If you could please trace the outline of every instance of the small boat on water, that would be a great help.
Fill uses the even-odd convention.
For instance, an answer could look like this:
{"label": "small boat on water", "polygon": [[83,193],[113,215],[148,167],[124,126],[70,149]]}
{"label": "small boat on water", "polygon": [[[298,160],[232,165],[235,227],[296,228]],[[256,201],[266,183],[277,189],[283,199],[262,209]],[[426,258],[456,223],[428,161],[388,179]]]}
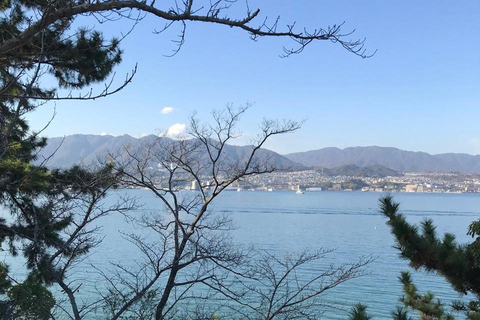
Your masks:
{"label": "small boat on water", "polygon": [[296,193],[299,194],[303,194],[305,193],[304,188],[303,188],[299,185],[297,185],[297,186],[294,190],[296,189]]}

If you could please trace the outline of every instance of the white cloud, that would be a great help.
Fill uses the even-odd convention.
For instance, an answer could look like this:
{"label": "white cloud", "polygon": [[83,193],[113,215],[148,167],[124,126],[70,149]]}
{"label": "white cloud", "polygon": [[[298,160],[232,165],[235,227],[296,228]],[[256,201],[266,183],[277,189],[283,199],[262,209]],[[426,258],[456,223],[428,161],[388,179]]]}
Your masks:
{"label": "white cloud", "polygon": [[168,114],[174,111],[174,108],[170,107],[166,106],[168,107],[165,107],[161,110],[161,114]]}
{"label": "white cloud", "polygon": [[99,135],[104,136],[108,135],[107,134],[106,132],[103,132]]}
{"label": "white cloud", "polygon": [[171,126],[170,126],[166,132],[166,136],[173,137],[177,137],[182,134],[185,133],[186,129],[186,124],[181,123],[177,123]]}

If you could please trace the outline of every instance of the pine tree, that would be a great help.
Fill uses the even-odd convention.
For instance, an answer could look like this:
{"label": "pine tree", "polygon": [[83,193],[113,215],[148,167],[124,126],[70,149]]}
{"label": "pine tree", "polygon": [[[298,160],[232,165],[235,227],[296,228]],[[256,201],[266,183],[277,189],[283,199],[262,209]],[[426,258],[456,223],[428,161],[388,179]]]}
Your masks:
{"label": "pine tree", "polygon": [[[402,257],[409,261],[410,266],[416,270],[421,269],[441,275],[450,283],[454,290],[463,295],[471,294],[475,297],[469,303],[459,302],[454,303],[453,308],[464,313],[469,320],[480,319],[480,221],[473,221],[468,230],[468,234],[474,240],[468,244],[457,244],[454,234],[446,233],[440,238],[437,234],[435,225],[431,219],[427,219],[422,222],[420,228],[407,222],[404,216],[399,213],[399,203],[394,202],[392,196],[386,196],[380,199],[381,212],[389,219],[387,222],[396,240],[396,247],[400,252]],[[401,279],[405,294],[403,298],[405,305],[414,310],[419,311],[423,319],[454,319],[451,315],[445,313],[442,303],[438,301],[434,301],[432,292],[424,295],[419,295],[408,273],[402,273]]]}
{"label": "pine tree", "polygon": [[371,318],[366,311],[367,307],[367,306],[360,303],[357,303],[350,312],[348,320],[367,320],[371,319]]}
{"label": "pine tree", "polygon": [[[41,105],[43,101],[57,97],[57,90],[81,88],[92,83],[105,80],[121,59],[117,39],[106,43],[101,33],[81,28],[72,34],[70,31],[74,16],[55,21],[30,35],[11,49],[2,51],[0,55],[0,204],[9,210],[10,217],[0,217],[0,244],[7,244],[9,252],[16,257],[20,252],[27,262],[27,267],[32,273],[22,282],[14,282],[6,265],[1,265],[0,291],[4,297],[1,303],[2,314],[8,318],[49,319],[54,300],[47,288],[50,281],[45,270],[53,270],[47,259],[50,252],[62,248],[64,255],[69,248],[58,234],[69,226],[72,220],[68,213],[58,215],[58,200],[67,201],[67,188],[76,184],[71,181],[62,180],[66,173],[50,171],[42,166],[34,164],[38,150],[45,145],[46,141],[30,130],[24,116]],[[41,16],[67,5],[65,1],[7,1],[0,1],[0,47],[22,38],[36,17]],[[44,74],[52,75],[59,85],[55,88],[43,88],[41,79]]]}
{"label": "pine tree", "polygon": [[[161,7],[165,2],[122,0],[90,1],[55,0],[0,0],[0,205],[7,208],[8,214],[0,217],[0,244],[7,247],[11,255],[21,255],[27,260],[27,267],[30,273],[23,283],[15,283],[6,264],[0,264],[0,312],[6,319],[20,317],[40,319],[47,318],[54,301],[47,289],[50,284],[56,281],[68,295],[72,291],[63,281],[63,271],[52,262],[60,256],[70,261],[88,252],[95,243],[83,229],[73,238],[65,237],[64,231],[73,226],[74,216],[70,202],[73,198],[93,206],[105,196],[107,191],[116,186],[115,177],[108,166],[92,172],[77,167],[64,171],[49,170],[42,165],[34,164],[38,150],[44,146],[47,141],[31,131],[24,117],[47,101],[69,99],[93,99],[110,95],[121,89],[131,81],[133,75],[127,76],[125,82],[115,89],[108,85],[99,93],[73,93],[94,83],[107,81],[115,66],[121,62],[122,53],[119,39],[106,40],[100,32],[94,31],[88,26],[75,27],[77,18],[83,15],[93,15],[104,22],[117,19],[135,19],[137,12],[154,15],[169,25],[177,22],[186,26],[185,22],[190,21],[208,22],[244,30],[254,39],[265,36],[278,36],[292,38],[298,45],[297,49],[285,50],[286,55],[300,52],[314,40],[328,40],[341,45],[347,50],[362,57],[366,57],[362,41],[345,40],[340,25],[310,32],[306,31],[297,32],[290,26],[284,31],[277,31],[277,20],[269,27],[264,21],[258,28],[250,25],[260,12],[247,9],[245,17],[237,19],[231,18],[223,12],[230,7],[230,1],[216,1],[195,7],[192,0],[179,2],[173,7]],[[29,302],[31,297],[37,297],[37,302],[42,309],[31,308]],[[74,319],[80,319],[79,311],[73,306]],[[45,87],[44,76],[49,76],[49,85]],[[185,34],[183,30],[180,35],[182,45]],[[60,92],[67,92],[62,97]]]}
{"label": "pine tree", "polygon": [[392,319],[395,320],[412,320],[412,318],[408,316],[408,314],[406,310],[403,309],[405,308],[399,307],[394,311],[392,313]]}

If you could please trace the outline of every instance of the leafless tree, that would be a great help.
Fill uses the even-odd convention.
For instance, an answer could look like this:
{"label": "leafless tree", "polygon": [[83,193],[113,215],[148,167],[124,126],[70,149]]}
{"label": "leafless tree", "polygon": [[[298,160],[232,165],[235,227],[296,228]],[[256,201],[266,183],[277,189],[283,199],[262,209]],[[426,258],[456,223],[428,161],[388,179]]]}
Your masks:
{"label": "leafless tree", "polygon": [[[50,273],[51,281],[59,286],[61,290],[66,296],[71,307],[71,313],[72,319],[79,320],[96,308],[96,301],[85,303],[79,303],[77,297],[79,290],[84,284],[84,279],[75,276],[77,266],[83,263],[85,257],[89,255],[93,249],[101,245],[103,237],[101,231],[101,219],[111,214],[124,214],[137,208],[137,204],[134,198],[126,196],[119,196],[117,200],[112,203],[105,203],[106,195],[112,196],[111,192],[117,185],[116,177],[107,172],[98,171],[85,179],[81,176],[77,176],[79,183],[68,191],[68,195],[63,198],[61,205],[56,204],[58,215],[68,215],[71,221],[71,226],[62,232],[62,243],[56,250],[46,253],[41,262],[45,266],[38,268]],[[43,277],[49,279],[48,275]],[[101,171],[108,171],[107,168]]]}
{"label": "leafless tree", "polygon": [[[109,162],[113,164],[124,185],[150,190],[160,202],[162,210],[140,214],[126,214],[129,224],[141,229],[141,235],[132,231],[123,235],[143,254],[144,260],[131,265],[114,263],[111,270],[98,270],[106,280],[108,289],[99,288],[109,319],[123,319],[130,316],[140,319],[178,319],[184,310],[191,310],[192,304],[210,300],[218,303],[205,303],[202,307],[234,311],[236,316],[243,319],[284,319],[310,315],[321,306],[319,299],[323,292],[361,274],[361,267],[368,263],[369,259],[338,267],[328,267],[305,281],[297,274],[304,266],[323,257],[328,251],[305,253],[281,259],[267,253],[258,254],[250,249],[235,245],[231,235],[231,222],[228,216],[210,211],[210,205],[224,190],[240,180],[251,176],[279,170],[269,157],[262,157],[261,148],[271,136],[297,131],[301,124],[293,121],[263,121],[261,132],[246,158],[239,159],[228,152],[228,143],[239,135],[236,129],[237,122],[248,107],[237,109],[228,106],[225,110],[213,113],[213,125],[205,125],[192,115],[188,135],[172,139],[164,137],[153,138],[140,148],[126,147],[121,154],[111,154]],[[191,191],[182,190],[189,186]]]}
{"label": "leafless tree", "polygon": [[[58,43],[54,43],[54,48],[49,47],[49,42],[41,40],[47,37],[47,30],[61,24],[65,32],[58,41],[71,41],[82,31],[71,28],[75,19],[84,16],[92,16],[101,23],[132,20],[132,30],[147,14],[158,18],[163,24],[163,28],[154,31],[159,34],[177,23],[182,27],[178,37],[174,42],[178,45],[172,54],[178,53],[185,41],[187,24],[193,22],[211,23],[240,29],[248,33],[253,41],[263,37],[282,37],[289,38],[296,44],[291,48],[283,47],[283,55],[287,56],[302,52],[306,46],[316,41],[329,41],[339,44],[348,51],[363,58],[370,57],[364,48],[364,40],[352,40],[350,37],[353,32],[342,32],[343,23],[312,30],[297,28],[295,22],[288,24],[283,28],[279,26],[279,17],[274,19],[260,18],[260,9],[252,10],[246,2],[244,14],[237,17],[231,16],[236,10],[231,9],[238,0],[219,0],[213,1],[185,0],[169,2],[161,1],[112,0],[98,1],[85,0],[77,1],[58,1],[54,0],[38,6],[34,6],[22,13],[28,16],[28,22],[3,31],[5,35],[0,42],[0,66],[6,74],[0,86],[0,97],[6,100],[12,99],[31,100],[53,100],[76,99],[84,100],[95,99],[113,94],[124,88],[132,79],[136,72],[136,66],[120,85],[114,87],[113,80],[106,83],[104,89],[96,93],[91,91],[75,94],[71,91],[63,96],[54,90],[38,90],[41,78],[51,72],[51,68],[62,59],[62,56],[52,58],[47,54],[58,49]],[[21,78],[23,85],[21,92],[9,90],[10,86],[18,83]],[[7,22],[13,19],[8,16],[14,12],[14,8],[2,11]],[[130,33],[127,32],[115,40],[115,44]],[[106,48],[112,44],[105,44]]]}
{"label": "leafless tree", "polygon": [[[130,19],[135,26],[146,15],[153,15],[166,24],[158,33],[180,23],[181,29],[174,55],[184,44],[187,22],[207,22],[247,31],[254,41],[261,37],[287,37],[295,42],[296,48],[284,48],[284,55],[299,53],[309,44],[318,40],[328,40],[341,45],[348,51],[364,58],[369,56],[363,49],[364,40],[350,40],[350,33],[342,33],[342,24],[309,31],[297,31],[294,22],[282,29],[278,26],[279,19],[261,21],[254,25],[260,14],[260,10],[250,10],[247,4],[244,16],[232,17],[230,9],[235,0],[201,1],[188,0],[165,2],[126,0],[89,1],[59,1],[55,0],[32,3],[6,1],[0,9],[4,24],[0,33],[0,163],[8,168],[0,172],[0,191],[2,196],[10,191],[17,210],[24,210],[30,224],[36,225],[38,217],[49,218],[41,223],[60,221],[59,229],[70,223],[55,244],[45,246],[42,229],[34,230],[33,238],[26,234],[17,234],[39,252],[48,246],[48,251],[35,253],[29,262],[44,273],[43,277],[60,286],[71,306],[71,318],[79,320],[95,306],[79,305],[76,296],[80,283],[67,281],[72,268],[96,242],[94,221],[114,211],[124,212],[134,205],[126,200],[112,207],[102,207],[102,199],[115,184],[106,185],[97,190],[68,188],[49,193],[43,190],[38,198],[31,201],[45,200],[45,210],[53,215],[28,215],[28,207],[33,205],[15,197],[20,188],[14,182],[27,181],[37,169],[43,173],[31,181],[46,182],[47,171],[32,165],[36,150],[43,145],[37,134],[30,132],[25,116],[46,101],[71,99],[90,100],[114,94],[130,83],[137,67],[116,86],[112,77],[99,92],[86,92],[68,91],[84,88],[92,83],[106,80],[111,73],[108,69],[97,78],[63,83],[59,76],[57,88],[45,88],[44,77],[54,74],[53,69],[66,71],[74,79],[79,73],[75,66],[61,66],[73,52],[62,51],[57,45],[66,43],[86,31],[73,29],[76,18],[89,15],[103,22]],[[245,110],[228,109],[214,114],[214,126],[204,126],[193,117],[191,123],[190,139],[169,140],[158,139],[142,150],[126,150],[127,157],[116,163],[117,174],[130,186],[148,188],[164,203],[168,216],[131,217],[131,222],[147,227],[157,234],[157,241],[150,243],[134,234],[125,235],[146,257],[146,263],[133,270],[117,264],[118,278],[109,276],[111,292],[116,296],[115,300],[107,300],[112,296],[102,291],[105,301],[112,301],[112,319],[118,319],[141,303],[150,303],[155,299],[156,319],[162,319],[174,312],[176,304],[196,294],[190,288],[199,284],[218,288],[250,254],[230,245],[228,233],[229,221],[226,217],[206,214],[208,207],[219,194],[235,182],[253,175],[271,172],[277,169],[260,151],[266,140],[275,135],[292,132],[299,128],[300,123],[264,121],[261,133],[248,156],[241,161],[231,158],[226,151],[228,142],[236,136],[235,125]],[[112,57],[104,59],[114,64],[119,62],[120,52],[117,46],[120,39],[100,45],[111,48]],[[198,187],[197,193],[188,195],[178,192],[184,183],[193,183]],[[53,42],[44,41],[55,27],[59,29]],[[10,165],[10,159],[21,160],[19,164]],[[14,170],[18,171],[19,178],[11,179]],[[67,88],[65,94],[58,88]]]}
{"label": "leafless tree", "polygon": [[[242,303],[242,309],[232,307],[238,311],[243,310],[246,319],[258,319],[265,320],[282,319],[286,320],[297,319],[319,319],[326,309],[339,308],[333,304],[326,304],[323,300],[325,292],[347,281],[362,275],[366,271],[362,268],[372,261],[372,257],[364,257],[357,261],[339,266],[330,265],[319,268],[318,264],[323,258],[334,250],[321,249],[315,252],[304,251],[296,254],[288,254],[282,258],[267,252],[262,252],[255,262],[255,281],[244,281],[243,284],[249,293],[248,298],[249,303]],[[320,270],[312,273],[312,266]]]}
{"label": "leafless tree", "polygon": [[[25,27],[20,34],[0,44],[0,66],[10,64],[9,56],[18,53],[18,50],[44,29],[57,22],[65,19],[69,20],[81,15],[92,15],[102,22],[124,19],[142,20],[138,13],[150,14],[164,21],[165,25],[164,30],[177,22],[183,26],[178,43],[181,47],[185,39],[186,23],[191,22],[207,22],[241,29],[249,33],[252,39],[256,40],[260,37],[270,36],[279,37],[289,37],[297,43],[299,47],[292,49],[283,48],[286,55],[300,52],[309,44],[317,40],[326,40],[338,43],[351,52],[363,57],[367,57],[363,48],[364,41],[360,40],[353,41],[346,39],[352,33],[341,33],[342,24],[332,26],[325,28],[319,28],[312,31],[296,31],[295,23],[286,26],[283,30],[278,26],[279,17],[270,22],[266,19],[253,25],[261,9],[251,10],[247,2],[245,16],[236,18],[228,16],[228,10],[237,0],[198,1],[190,0],[174,1],[173,6],[164,2],[127,0],[121,1],[106,0],[108,1],[88,1],[68,2],[52,1],[40,11],[31,13],[31,23]],[[27,55],[25,59],[30,61],[35,59],[31,53],[20,52]]]}
{"label": "leafless tree", "polygon": [[[237,136],[236,127],[238,121],[247,108],[236,109],[228,107],[223,111],[213,113],[213,125],[203,125],[193,116],[190,123],[189,137],[182,137],[178,139],[158,138],[139,150],[131,150],[127,148],[123,159],[114,158],[118,166],[119,173],[123,175],[126,185],[150,189],[162,203],[169,215],[165,216],[144,217],[135,220],[158,233],[159,243],[147,243],[131,234],[130,239],[145,253],[153,273],[141,291],[136,292],[112,318],[116,319],[149,290],[155,286],[161,277],[166,277],[156,308],[156,319],[164,319],[179,300],[186,296],[190,288],[197,284],[213,283],[219,281],[225,271],[232,269],[244,259],[244,253],[231,247],[229,235],[219,232],[229,230],[229,220],[222,216],[207,215],[208,207],[220,193],[237,181],[246,177],[275,170],[274,165],[266,159],[257,156],[259,150],[269,138],[275,135],[292,132],[299,128],[299,123],[288,121],[281,123],[265,121],[262,128],[262,132],[248,156],[240,161],[231,158],[227,151],[227,143]],[[192,184],[196,192],[190,193],[178,192],[188,184]],[[170,302],[172,294],[177,296],[174,302]]]}
{"label": "leafless tree", "polygon": [[[155,32],[159,33],[177,24],[181,26],[179,37],[174,41],[177,45],[173,55],[181,48],[185,41],[187,23],[197,22],[210,23],[243,30],[255,41],[262,37],[290,38],[295,44],[292,48],[283,47],[283,56],[299,53],[308,45],[316,41],[330,41],[339,44],[348,51],[363,58],[371,56],[364,49],[364,40],[350,40],[351,32],[342,32],[343,23],[309,31],[305,29],[297,28],[295,22],[288,24],[283,28],[279,26],[279,18],[271,20],[260,17],[260,9],[251,10],[247,1],[242,15],[235,16],[236,8],[232,8],[238,0],[217,0],[213,1],[183,0],[170,2],[162,1],[113,0],[95,1],[88,0],[72,1],[62,1],[54,0],[32,3],[6,2],[0,9],[2,28],[0,35],[0,160],[5,158],[12,146],[18,142],[14,137],[22,136],[19,141],[32,140],[38,137],[38,133],[15,134],[14,130],[27,131],[28,127],[24,119],[25,115],[48,101],[57,100],[92,100],[114,94],[126,87],[132,80],[136,72],[136,66],[119,84],[114,81],[113,66],[119,63],[121,52],[117,45],[129,32],[109,42],[103,41],[99,48],[107,51],[103,62],[86,62],[92,65],[81,71],[79,66],[83,64],[82,52],[73,52],[80,49],[65,44],[79,42],[77,37],[93,31],[89,25],[74,29],[75,21],[83,16],[92,16],[101,23],[132,20],[132,29],[147,15],[152,15],[164,23],[163,27]],[[104,86],[97,92],[92,89],[85,91],[77,91],[109,77]],[[0,188],[12,183],[7,173],[0,173]],[[42,79],[53,75],[59,85],[46,87]],[[113,64],[98,75],[90,77],[89,70],[101,69],[103,65]],[[68,64],[76,59],[80,59],[75,65]],[[30,154],[24,161],[32,160]],[[65,81],[65,77],[73,81]],[[56,33],[52,40],[52,33]]]}
{"label": "leafless tree", "polygon": [[[131,32],[126,32],[110,42],[104,41],[98,48],[107,52],[102,63],[83,60],[81,49],[67,44],[80,42],[77,38],[93,32],[91,26],[74,27],[80,17],[91,16],[101,23],[132,20],[132,30],[147,15],[153,16],[164,25],[155,33],[160,33],[174,25],[180,25],[180,31],[173,54],[179,51],[185,41],[187,24],[196,22],[209,23],[244,30],[255,41],[262,37],[290,38],[294,43],[293,47],[283,47],[283,56],[299,53],[308,45],[316,41],[330,41],[339,44],[348,51],[363,58],[371,56],[364,49],[364,40],[351,40],[351,32],[343,32],[341,24],[310,30],[297,28],[295,21],[283,27],[279,26],[279,18],[271,19],[260,17],[260,9],[252,10],[246,1],[243,14],[238,15],[237,0],[226,0],[204,1],[198,0],[162,1],[113,0],[95,1],[88,0],[72,1],[62,1],[55,0],[31,3],[15,2],[6,2],[0,8],[2,27],[0,35],[0,160],[6,157],[12,145],[18,142],[13,131],[19,129],[27,131],[28,127],[24,119],[25,115],[48,101],[63,100],[92,100],[114,94],[126,87],[133,79],[137,66],[118,83],[114,79],[113,67],[120,62],[121,51],[117,44]],[[100,81],[106,81],[104,87],[97,91],[92,90],[78,91]],[[11,184],[10,177],[7,173],[0,173],[0,187]],[[106,65],[112,65],[95,76],[88,75],[90,70],[100,69]],[[46,87],[43,78],[57,79],[57,84]],[[19,140],[35,139],[38,133],[30,133]],[[92,64],[80,70],[82,64]],[[30,161],[32,157],[26,157],[25,161]],[[71,65],[72,60],[78,62]]]}

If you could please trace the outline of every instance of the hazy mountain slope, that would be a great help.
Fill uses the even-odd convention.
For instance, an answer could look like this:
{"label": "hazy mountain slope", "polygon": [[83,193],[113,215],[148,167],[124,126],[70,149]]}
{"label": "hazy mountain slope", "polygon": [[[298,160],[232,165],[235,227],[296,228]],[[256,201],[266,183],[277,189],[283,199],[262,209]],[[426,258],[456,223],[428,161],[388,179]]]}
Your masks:
{"label": "hazy mountain slope", "polygon": [[[139,145],[143,141],[149,137],[140,138],[140,139],[135,138],[128,135],[121,135],[123,136],[118,136],[108,142],[100,146],[83,159],[82,163],[86,165],[94,164],[105,161],[105,160],[109,154],[114,153],[112,154],[124,153],[125,147],[130,146],[134,147]],[[67,165],[63,165],[63,167],[67,167],[73,164],[79,162],[74,162]]]}
{"label": "hazy mountain slope", "polygon": [[[270,163],[275,164],[276,168],[302,170],[307,168],[300,164],[296,163],[277,153],[270,150],[264,149],[259,149],[256,153],[256,158],[260,161],[267,161]],[[234,161],[240,162],[244,162],[251,153],[253,148],[252,146],[237,146],[227,145],[225,149],[228,158]]]}
{"label": "hazy mountain slope", "polygon": [[356,165],[344,165],[332,168],[320,168],[316,170],[330,176],[337,176],[341,175],[346,176],[369,177],[374,178],[381,178],[389,176],[399,176],[403,175],[398,172],[381,165],[371,165],[373,166],[360,167]]}
{"label": "hazy mountain slope", "polygon": [[446,166],[453,168],[459,168],[454,170],[456,171],[472,173],[480,173],[480,155],[472,155],[460,153],[459,154],[451,153],[447,153],[443,154],[439,154],[434,156],[440,159],[444,162]]}
{"label": "hazy mountain slope", "polygon": [[433,155],[423,152],[404,151],[396,148],[371,146],[369,147],[354,147],[342,149],[334,148],[325,148],[307,152],[295,153],[284,155],[289,159],[307,166],[322,166],[328,168],[332,168],[337,166],[353,164],[362,167],[376,165],[381,165],[396,171],[427,172],[442,172],[459,171],[465,173],[480,173],[480,156],[474,156],[466,154],[445,154]]}
{"label": "hazy mountain slope", "polygon": [[[49,156],[50,158],[46,166],[54,168],[65,168],[75,164],[94,165],[105,160],[109,153],[118,154],[124,154],[124,149],[127,145],[134,150],[143,144],[159,138],[153,135],[150,135],[139,139],[126,135],[115,137],[111,136],[79,135],[66,136],[65,138],[52,138],[48,140],[47,145],[39,154],[39,161]],[[260,149],[257,153],[257,159],[261,161],[268,159],[269,163],[273,163],[278,168],[286,168],[298,170],[305,169],[303,165],[295,163],[281,155],[272,151],[264,149]],[[242,162],[246,160],[252,149],[252,146],[237,146],[227,145],[224,150],[226,157],[229,161]]]}
{"label": "hazy mountain slope", "polygon": [[79,163],[93,154],[97,150],[108,144],[116,138],[108,135],[104,136],[96,135],[85,135],[77,134],[64,137],[57,137],[48,139],[47,146],[40,151],[38,161],[42,161],[44,159],[49,158],[47,166],[51,167],[66,167],[75,163]]}
{"label": "hazy mountain slope", "polygon": [[[266,149],[261,149],[258,153],[258,159],[268,159],[279,168],[290,168],[294,170],[301,170],[307,167],[320,167],[331,168],[347,166],[338,170],[339,174],[343,172],[358,172],[363,171],[347,165],[354,165],[358,167],[381,166],[400,172],[408,171],[413,172],[443,172],[458,171],[464,173],[480,173],[480,155],[457,154],[451,153],[433,155],[423,152],[404,151],[396,148],[371,146],[373,147],[354,147],[342,149],[332,147],[323,149],[299,153],[294,153],[283,156]],[[120,136],[78,135],[72,135],[64,138],[52,138],[48,140],[48,145],[39,154],[39,161],[51,156],[48,162],[48,167],[68,167],[74,164],[82,163],[86,165],[97,164],[99,160],[104,160],[109,152],[120,153],[127,144],[134,148],[157,137],[152,135],[138,139],[127,135]],[[245,160],[251,150],[252,146],[237,146],[227,145],[224,151],[230,161],[240,162]]]}

